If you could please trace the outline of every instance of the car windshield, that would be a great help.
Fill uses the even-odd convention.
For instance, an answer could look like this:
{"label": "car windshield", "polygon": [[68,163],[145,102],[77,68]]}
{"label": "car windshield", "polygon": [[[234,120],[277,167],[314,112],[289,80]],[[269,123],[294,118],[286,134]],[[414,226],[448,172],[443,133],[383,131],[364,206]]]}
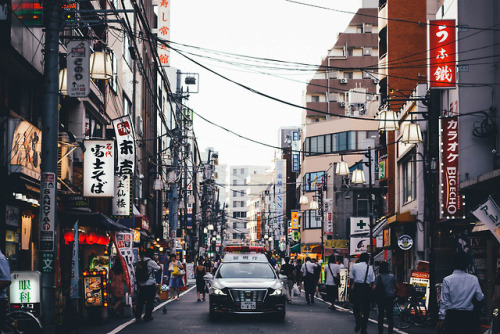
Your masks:
{"label": "car windshield", "polygon": [[269,264],[265,263],[226,263],[222,264],[217,274],[217,278],[254,278],[275,279],[275,273]]}

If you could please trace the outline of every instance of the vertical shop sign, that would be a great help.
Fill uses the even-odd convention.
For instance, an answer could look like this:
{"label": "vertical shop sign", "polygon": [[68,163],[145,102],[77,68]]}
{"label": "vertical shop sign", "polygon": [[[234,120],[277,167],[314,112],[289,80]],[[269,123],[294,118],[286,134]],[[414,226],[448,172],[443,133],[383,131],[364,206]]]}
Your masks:
{"label": "vertical shop sign", "polygon": [[441,122],[441,143],[442,147],[441,166],[441,192],[442,196],[441,209],[441,219],[463,218],[463,213],[462,200],[459,190],[459,173],[458,166],[459,151],[458,132],[459,122],[457,109],[458,103],[450,103],[450,110],[444,113]]}
{"label": "vertical shop sign", "polygon": [[300,168],[300,139],[299,132],[297,131],[293,131],[292,134],[292,172],[299,172]]}
{"label": "vertical shop sign", "polygon": [[332,235],[333,233],[333,225],[332,221],[333,211],[333,199],[325,199],[323,204],[324,206],[324,225],[323,223],[324,229],[324,234],[328,235]]}
{"label": "vertical shop sign", "polygon": [[67,46],[67,94],[71,97],[85,97],[89,95],[90,91],[90,46],[88,41],[70,41]]}
{"label": "vertical shop sign", "polygon": [[132,122],[129,114],[112,120],[117,142],[117,159],[116,174],[122,174],[127,173],[133,175],[135,168],[135,135]]}
{"label": "vertical shop sign", "polygon": [[[275,214],[276,220],[276,224],[275,229],[279,229],[282,227],[284,211],[284,178],[285,164],[285,160],[281,159],[276,159],[276,179],[275,190],[276,216]],[[275,230],[275,236],[275,237],[279,237],[282,233],[276,233],[279,230]]]}
{"label": "vertical shop sign", "polygon": [[260,239],[261,237],[261,232],[262,234],[261,227],[261,213],[259,212],[256,214],[257,218],[257,230],[256,228],[257,239]]}
{"label": "vertical shop sign", "polygon": [[72,257],[72,261],[70,293],[70,299],[79,299],[79,257],[78,253],[79,245],[79,241],[78,220],[74,225],[73,229],[74,233]]}
{"label": "vertical shop sign", "polygon": [[27,215],[23,215],[22,220],[22,224],[21,229],[22,227],[21,242],[21,249],[24,250],[29,250],[30,248],[31,234],[32,221],[32,217]]}
{"label": "vertical shop sign", "polygon": [[[160,40],[166,42],[170,41],[170,30],[171,26],[170,21],[170,14],[171,0],[160,0],[158,7],[158,36]],[[158,45],[158,53],[161,65],[164,66],[170,66],[170,52],[165,43],[160,42]]]}
{"label": "vertical shop sign", "polygon": [[[39,251],[50,253],[54,251],[55,235],[56,188],[56,173],[46,172],[41,174],[41,192],[40,215],[40,220]],[[50,272],[54,270],[53,257],[49,257],[43,258],[43,264],[42,269],[45,272]]]}
{"label": "vertical shop sign", "polygon": [[134,287],[135,283],[134,255],[132,250],[133,242],[133,238],[132,233],[116,232],[112,235],[113,241],[118,251],[118,253],[122,266],[124,269],[124,274],[128,292],[130,295],[133,291],[132,287]]}
{"label": "vertical shop sign", "polygon": [[114,196],[112,199],[112,215],[119,217],[130,217],[132,213],[131,196],[131,184],[132,186],[131,178],[131,174],[116,174],[115,177],[115,187],[116,187]]}
{"label": "vertical shop sign", "polygon": [[109,140],[88,140],[84,142],[86,150],[84,158],[84,196],[89,197],[113,197],[115,189],[114,184],[114,142]]}
{"label": "vertical shop sign", "polygon": [[294,230],[298,230],[299,228],[299,214],[298,210],[292,210],[291,213],[291,229]]}
{"label": "vertical shop sign", "polygon": [[431,20],[429,23],[429,68],[430,88],[454,88],[456,84],[456,37],[455,20]]}

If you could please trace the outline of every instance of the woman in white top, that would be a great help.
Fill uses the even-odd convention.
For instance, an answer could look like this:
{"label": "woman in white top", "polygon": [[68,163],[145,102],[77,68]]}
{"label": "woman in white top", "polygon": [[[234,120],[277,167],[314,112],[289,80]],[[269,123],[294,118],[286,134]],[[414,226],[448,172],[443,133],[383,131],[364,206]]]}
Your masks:
{"label": "woman in white top", "polygon": [[337,298],[338,294],[338,287],[339,279],[340,267],[335,261],[335,256],[330,256],[327,264],[324,269],[325,276],[326,280],[325,283],[327,291],[327,299],[331,304],[329,308],[335,312],[335,302]]}

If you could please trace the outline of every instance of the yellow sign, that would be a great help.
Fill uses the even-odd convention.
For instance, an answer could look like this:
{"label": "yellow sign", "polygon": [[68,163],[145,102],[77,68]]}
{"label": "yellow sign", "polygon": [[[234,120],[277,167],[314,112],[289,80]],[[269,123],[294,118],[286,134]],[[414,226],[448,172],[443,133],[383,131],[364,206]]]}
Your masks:
{"label": "yellow sign", "polygon": [[293,210],[292,212],[291,210],[291,226],[293,230],[298,230],[299,228],[299,212],[297,210]]}
{"label": "yellow sign", "polygon": [[324,240],[325,248],[336,248],[334,249],[341,248],[348,248],[348,240],[334,239],[336,240]]}

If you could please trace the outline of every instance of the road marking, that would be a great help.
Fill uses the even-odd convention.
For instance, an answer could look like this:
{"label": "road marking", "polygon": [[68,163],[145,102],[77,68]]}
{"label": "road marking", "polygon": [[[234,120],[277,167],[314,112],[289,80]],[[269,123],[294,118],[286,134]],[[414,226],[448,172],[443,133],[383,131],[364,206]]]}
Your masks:
{"label": "road marking", "polygon": [[[353,311],[352,310],[341,307],[342,306],[335,305],[336,308],[339,309],[344,312],[350,312],[352,315]],[[400,334],[408,334],[408,333],[401,330],[395,327],[394,326],[393,331]],[[330,302],[326,301],[321,298],[317,297],[314,297],[314,298],[323,302],[329,305],[330,307],[332,304]],[[378,324],[378,321],[370,318],[368,320],[373,323]],[[388,328],[388,324],[384,324],[384,327]],[[303,289],[302,291],[305,293],[305,292]]]}
{"label": "road marking", "polygon": [[[114,334],[118,333],[133,323],[137,322],[136,321],[134,317],[133,319],[130,320],[117,327],[111,331],[106,334]],[[170,299],[156,306],[153,310],[153,313],[167,304],[173,301],[173,300]],[[193,286],[187,290],[181,293],[180,296],[182,296],[186,294],[192,290],[197,286],[195,285]]]}

